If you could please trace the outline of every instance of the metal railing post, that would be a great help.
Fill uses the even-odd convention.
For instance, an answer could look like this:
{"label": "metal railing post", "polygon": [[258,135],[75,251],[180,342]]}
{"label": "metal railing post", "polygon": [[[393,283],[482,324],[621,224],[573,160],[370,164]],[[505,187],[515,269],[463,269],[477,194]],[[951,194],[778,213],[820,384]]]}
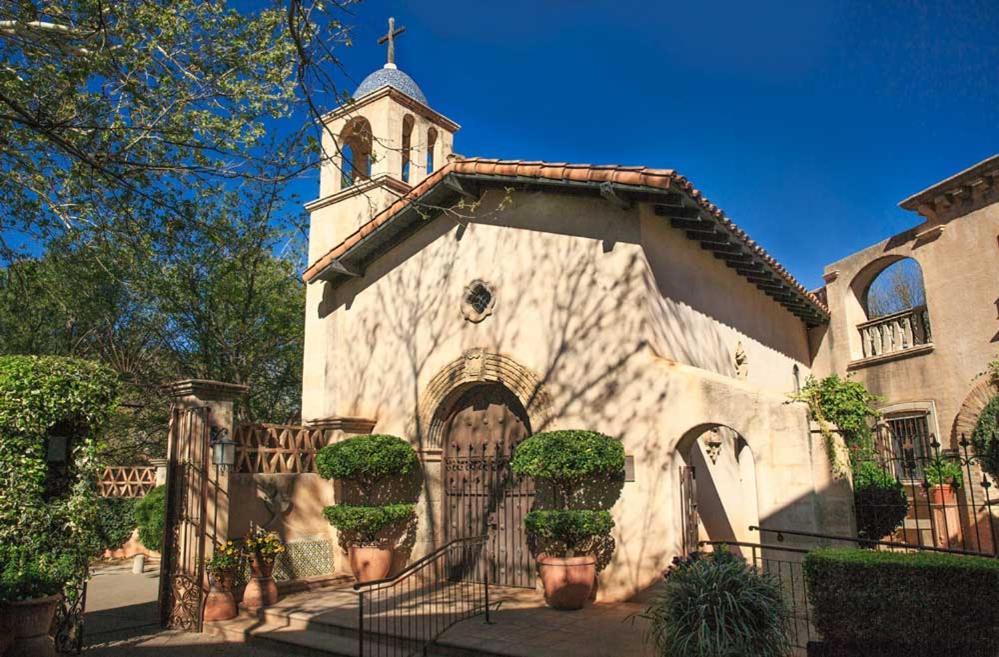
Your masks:
{"label": "metal railing post", "polygon": [[358,655],[360,657],[364,657],[364,591],[358,591],[359,612],[358,613],[358,636],[359,640]]}

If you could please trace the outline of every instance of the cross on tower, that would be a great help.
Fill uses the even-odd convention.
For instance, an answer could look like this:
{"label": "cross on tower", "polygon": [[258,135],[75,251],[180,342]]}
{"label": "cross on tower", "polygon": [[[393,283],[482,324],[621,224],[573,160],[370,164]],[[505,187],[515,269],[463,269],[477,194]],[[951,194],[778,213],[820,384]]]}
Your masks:
{"label": "cross on tower", "polygon": [[394,16],[388,19],[388,33],[378,39],[378,44],[388,43],[387,58],[386,67],[395,68],[395,46],[394,39],[405,31],[406,27],[395,28]]}

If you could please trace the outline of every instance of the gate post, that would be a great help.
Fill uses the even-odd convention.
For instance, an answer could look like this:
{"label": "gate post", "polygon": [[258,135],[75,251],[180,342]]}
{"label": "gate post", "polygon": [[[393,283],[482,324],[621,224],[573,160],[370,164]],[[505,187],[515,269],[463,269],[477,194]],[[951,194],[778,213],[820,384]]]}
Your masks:
{"label": "gate post", "polygon": [[214,543],[227,540],[229,520],[229,474],[213,465],[210,436],[226,430],[230,439],[234,434],[233,402],[247,393],[248,386],[198,379],[186,379],[166,385],[164,389],[172,398],[171,422],[168,448],[166,525],[161,566],[160,599],[161,622],[166,627],[194,631],[201,631],[201,606],[208,583],[203,561],[212,555]]}

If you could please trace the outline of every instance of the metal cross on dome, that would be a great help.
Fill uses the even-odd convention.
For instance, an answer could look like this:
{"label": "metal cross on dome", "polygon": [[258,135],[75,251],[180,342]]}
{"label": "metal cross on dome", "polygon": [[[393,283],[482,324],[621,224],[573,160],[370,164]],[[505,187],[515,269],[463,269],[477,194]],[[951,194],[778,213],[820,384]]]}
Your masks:
{"label": "metal cross on dome", "polygon": [[388,19],[388,33],[378,39],[378,44],[388,43],[387,56],[387,62],[386,66],[395,67],[395,46],[394,39],[405,31],[406,27],[395,28],[394,16]]}

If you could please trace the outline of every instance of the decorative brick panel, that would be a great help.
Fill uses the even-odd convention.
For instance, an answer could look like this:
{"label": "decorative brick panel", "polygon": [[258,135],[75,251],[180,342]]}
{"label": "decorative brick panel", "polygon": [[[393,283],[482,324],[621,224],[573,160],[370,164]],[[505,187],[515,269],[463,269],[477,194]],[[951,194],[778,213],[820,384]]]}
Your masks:
{"label": "decorative brick panel", "polygon": [[98,482],[99,496],[108,497],[141,498],[156,485],[156,466],[110,466],[104,468]]}

